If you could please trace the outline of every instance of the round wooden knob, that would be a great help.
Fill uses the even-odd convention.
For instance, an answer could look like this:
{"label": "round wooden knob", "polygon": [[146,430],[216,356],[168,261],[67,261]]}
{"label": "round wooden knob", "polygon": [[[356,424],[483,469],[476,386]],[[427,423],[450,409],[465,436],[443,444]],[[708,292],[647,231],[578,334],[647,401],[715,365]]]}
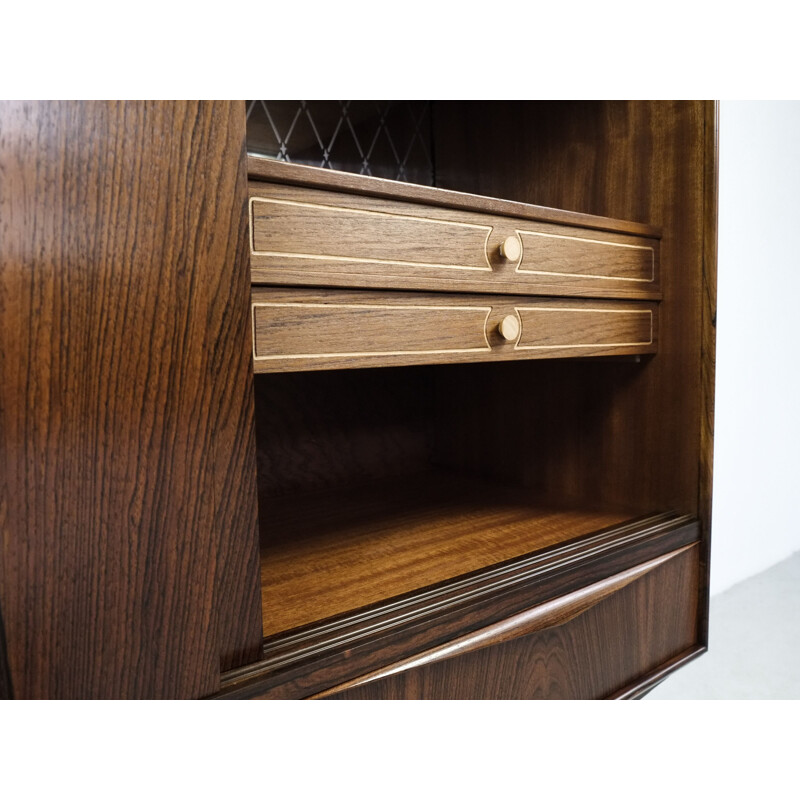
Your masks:
{"label": "round wooden knob", "polygon": [[505,239],[500,246],[500,254],[506,259],[510,261],[517,261],[521,255],[521,243],[519,239],[515,234]]}
{"label": "round wooden knob", "polygon": [[498,330],[501,336],[507,341],[515,341],[518,339],[520,332],[520,322],[518,317],[513,314],[509,314],[499,323]]}

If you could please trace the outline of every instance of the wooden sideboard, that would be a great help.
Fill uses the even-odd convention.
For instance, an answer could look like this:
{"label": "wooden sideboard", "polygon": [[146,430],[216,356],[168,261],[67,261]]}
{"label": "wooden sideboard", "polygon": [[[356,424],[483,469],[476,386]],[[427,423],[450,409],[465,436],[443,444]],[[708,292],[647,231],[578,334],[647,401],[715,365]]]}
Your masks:
{"label": "wooden sideboard", "polygon": [[245,103],[10,103],[0,111],[0,697],[636,698],[706,648],[713,417],[718,109],[709,102],[456,102],[434,103],[435,188],[288,164],[248,154]]}

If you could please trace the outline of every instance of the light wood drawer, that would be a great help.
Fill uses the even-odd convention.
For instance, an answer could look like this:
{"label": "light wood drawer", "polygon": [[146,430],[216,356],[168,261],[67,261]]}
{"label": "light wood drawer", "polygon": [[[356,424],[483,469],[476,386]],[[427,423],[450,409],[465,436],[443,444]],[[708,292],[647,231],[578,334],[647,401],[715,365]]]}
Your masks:
{"label": "light wood drawer", "polygon": [[[658,267],[659,241],[656,235],[642,235],[643,226],[547,209],[550,219],[521,218],[466,209],[311,188],[252,181],[250,185],[250,233],[252,282],[259,284],[278,284],[461,291],[653,299],[660,299]],[[505,208],[514,204],[475,198],[475,205]],[[577,223],[591,219],[594,226],[609,225],[612,231]]]}
{"label": "light wood drawer", "polygon": [[467,295],[439,295],[386,292],[285,289],[252,288],[252,314],[255,372],[265,372],[434,363],[616,355],[636,355],[657,352],[658,307],[656,303]]}
{"label": "light wood drawer", "polygon": [[640,564],[608,578],[374,671],[316,695],[321,698],[346,699],[593,699],[630,696],[631,688],[646,681],[648,676],[702,650],[698,642],[698,616],[699,546],[695,544]]}

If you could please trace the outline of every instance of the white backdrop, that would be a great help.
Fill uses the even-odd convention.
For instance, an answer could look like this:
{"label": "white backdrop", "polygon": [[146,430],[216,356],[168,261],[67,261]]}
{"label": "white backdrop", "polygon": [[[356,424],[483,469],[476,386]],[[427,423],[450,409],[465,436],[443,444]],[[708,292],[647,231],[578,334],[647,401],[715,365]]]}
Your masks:
{"label": "white backdrop", "polygon": [[800,333],[800,102],[722,102],[720,113],[720,167],[717,355],[711,593],[717,593],[800,550]]}

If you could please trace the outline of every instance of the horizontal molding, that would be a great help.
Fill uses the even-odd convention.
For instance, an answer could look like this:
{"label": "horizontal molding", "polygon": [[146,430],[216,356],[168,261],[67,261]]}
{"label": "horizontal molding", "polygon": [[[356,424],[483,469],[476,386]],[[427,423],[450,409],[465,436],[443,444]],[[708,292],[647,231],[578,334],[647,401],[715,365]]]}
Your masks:
{"label": "horizontal molding", "polygon": [[562,625],[580,616],[613,594],[696,545],[688,545],[678,550],[668,553],[566,595],[541,604],[499,622],[457,638],[445,644],[405,659],[314,695],[311,699],[321,699],[361,685],[414,669],[535,633],[539,633]]}
{"label": "horizontal molding", "polygon": [[441,584],[265,641],[263,661],[223,674],[220,696],[252,696],[258,693],[258,684],[264,680],[273,686],[275,674],[313,660],[326,658],[412,627],[435,624],[436,620],[449,613],[469,609],[496,596],[520,590],[527,586],[556,584],[564,576],[586,573],[592,564],[624,557],[629,552],[657,545],[656,549],[672,550],[699,539],[699,530],[695,518],[668,512],[643,517],[530,555],[517,558]]}

